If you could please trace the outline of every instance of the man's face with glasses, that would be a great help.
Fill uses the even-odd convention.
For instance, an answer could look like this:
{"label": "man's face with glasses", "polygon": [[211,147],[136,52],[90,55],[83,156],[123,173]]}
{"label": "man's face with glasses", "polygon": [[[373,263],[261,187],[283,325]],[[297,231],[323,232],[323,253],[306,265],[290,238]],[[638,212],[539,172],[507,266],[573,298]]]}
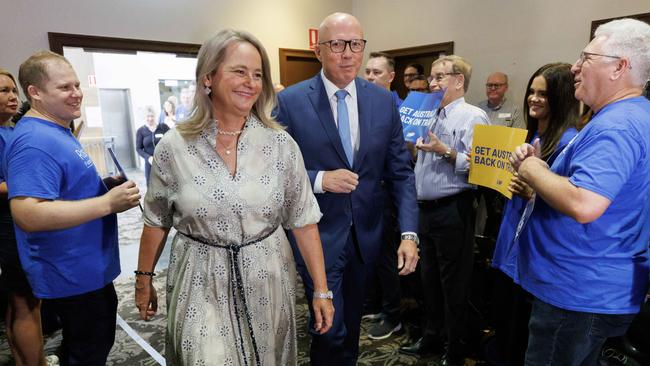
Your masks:
{"label": "man's face with glasses", "polygon": [[507,80],[504,74],[498,73],[492,73],[488,78],[486,82],[486,94],[489,106],[495,107],[501,104],[508,88]]}
{"label": "man's face with glasses", "polygon": [[431,75],[428,79],[429,83],[429,88],[431,92],[440,91],[445,91],[440,107],[443,107],[462,96],[464,94],[462,82],[459,84],[460,73],[453,72],[453,65],[449,62],[444,61],[432,64]]}
{"label": "man's face with glasses", "polygon": [[617,64],[622,58],[621,56],[608,54],[603,51],[604,38],[600,37],[591,41],[580,54],[578,59],[570,69],[574,75],[575,97],[593,109],[599,110],[606,102],[607,96],[611,94],[609,79],[611,72],[615,70]]}
{"label": "man's face with glasses", "polygon": [[366,42],[363,38],[363,32],[360,24],[353,18],[349,17],[335,21],[327,25],[326,30],[319,35],[320,39],[315,51],[317,57],[322,64],[324,75],[339,88],[343,88],[354,80],[360,68],[363,57]]}
{"label": "man's face with glasses", "polygon": [[408,88],[413,79],[418,75],[418,71],[415,67],[409,66],[404,71],[403,79],[404,81],[405,86]]}

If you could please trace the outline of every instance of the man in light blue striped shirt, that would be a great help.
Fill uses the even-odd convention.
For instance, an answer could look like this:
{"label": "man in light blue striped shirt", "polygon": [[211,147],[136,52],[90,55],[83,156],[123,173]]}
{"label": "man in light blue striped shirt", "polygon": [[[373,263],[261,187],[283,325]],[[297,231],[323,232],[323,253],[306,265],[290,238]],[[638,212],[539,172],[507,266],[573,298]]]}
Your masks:
{"label": "man in light blue striped shirt", "polygon": [[471,73],[471,65],[461,57],[452,55],[435,60],[431,68],[430,87],[432,91],[445,90],[439,110],[431,122],[428,137],[417,141],[418,156],[415,170],[419,212],[419,230],[422,266],[421,271],[426,313],[426,324],[422,338],[417,343],[400,348],[403,353],[426,353],[435,350],[446,338],[447,346],[443,361],[443,365],[462,365],[464,361],[467,324],[467,306],[473,257],[474,201],[473,186],[467,182],[469,165],[467,158],[472,141],[474,124],[489,124],[489,119],[484,111],[465,102],[464,96],[469,84]]}

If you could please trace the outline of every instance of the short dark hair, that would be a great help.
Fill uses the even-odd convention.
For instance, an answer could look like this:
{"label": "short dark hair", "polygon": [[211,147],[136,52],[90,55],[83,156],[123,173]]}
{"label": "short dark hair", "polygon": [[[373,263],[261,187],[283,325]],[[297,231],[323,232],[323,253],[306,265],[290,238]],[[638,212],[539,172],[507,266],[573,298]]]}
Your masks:
{"label": "short dark hair", "polygon": [[546,93],[549,111],[549,120],[547,128],[539,137],[543,141],[541,158],[546,159],[554,152],[564,131],[569,128],[575,127],[579,117],[579,102],[574,95],[575,91],[573,74],[571,72],[571,65],[567,63],[556,62],[544,65],[537,70],[530,78],[526,88],[523,111],[527,122],[527,128],[528,132],[527,139],[529,142],[537,131],[539,123],[537,119],[529,115],[529,108],[527,100],[530,94],[530,88],[533,81],[536,77],[541,76],[545,79],[547,88]]}
{"label": "short dark hair", "polygon": [[424,68],[421,64],[417,63],[409,63],[405,68],[405,69],[411,67],[415,68],[416,69],[418,74],[423,75],[424,75]]}
{"label": "short dark hair", "polygon": [[428,82],[427,78],[422,74],[420,74],[416,75],[416,76],[412,78],[411,82],[416,80],[420,80]]}
{"label": "short dark hair", "polygon": [[386,53],[382,52],[371,52],[369,56],[369,59],[382,57],[386,59],[390,71],[394,71],[395,67],[395,59],[390,55]]}

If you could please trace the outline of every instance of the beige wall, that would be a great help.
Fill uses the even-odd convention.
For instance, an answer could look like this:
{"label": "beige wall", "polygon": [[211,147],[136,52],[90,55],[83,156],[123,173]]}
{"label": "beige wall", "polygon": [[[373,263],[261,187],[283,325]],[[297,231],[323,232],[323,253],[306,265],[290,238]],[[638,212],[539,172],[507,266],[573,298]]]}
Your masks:
{"label": "beige wall", "polygon": [[485,98],[484,84],[488,74],[499,69],[510,74],[510,94],[519,105],[529,76],[540,66],[548,62],[561,61],[573,63],[588,40],[592,20],[650,12],[650,0],[544,0],[455,0],[451,1],[429,0],[354,0],[354,13],[358,16],[365,28],[365,36],[368,40],[368,51],[384,50],[450,41],[455,41],[455,52],[469,60],[474,67],[467,100],[477,102]]}
{"label": "beige wall", "polygon": [[0,34],[0,65],[16,73],[19,63],[36,50],[48,48],[47,31],[169,41],[200,43],[222,28],[231,27],[249,30],[262,41],[270,55],[273,79],[279,82],[278,47],[307,49],[307,28],[318,26],[323,17],[334,11],[352,12],[362,21],[369,44],[366,52],[450,41],[454,40],[456,53],[466,57],[474,64],[474,72],[468,95],[469,100],[474,102],[484,98],[484,82],[490,71],[501,70],[511,75],[510,90],[513,98],[519,103],[526,83],[531,73],[542,64],[553,61],[573,62],[587,41],[591,20],[631,14],[650,12],[650,0],[459,0],[451,1],[429,0],[337,0],[319,1],[297,0],[84,0],[9,0],[3,2],[0,20],[4,30]]}
{"label": "beige wall", "polygon": [[308,48],[308,28],[317,27],[326,15],[335,11],[352,12],[352,2],[348,0],[309,1],[301,0],[83,0],[3,0],[0,21],[2,28],[0,32],[0,67],[8,68],[12,73],[17,73],[19,64],[36,50],[49,49],[46,32],[56,32],[193,43],[201,43],[219,30],[228,27],[243,29],[251,32],[264,44],[271,59],[273,81],[279,82],[278,48]]}

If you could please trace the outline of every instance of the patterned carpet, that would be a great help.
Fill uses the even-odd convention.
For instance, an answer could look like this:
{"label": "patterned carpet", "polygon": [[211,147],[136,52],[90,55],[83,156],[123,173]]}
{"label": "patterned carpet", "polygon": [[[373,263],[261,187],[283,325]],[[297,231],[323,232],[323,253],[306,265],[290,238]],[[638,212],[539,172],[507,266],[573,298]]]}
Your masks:
{"label": "patterned carpet", "polygon": [[[122,274],[115,282],[119,300],[118,313],[134,331],[164,357],[164,344],[166,311],[165,304],[165,271],[168,261],[168,252],[171,242],[172,233],[156,269],[161,274],[154,279],[160,300],[158,314],[151,322],[140,321],[134,304],[133,291],[133,278],[129,276],[137,264],[137,250],[142,227],[142,218],[139,210],[133,209],[118,215]],[[390,365],[425,365],[436,364],[437,356],[419,359],[415,357],[398,354],[397,350],[401,344],[408,342],[408,331],[413,329],[413,323],[417,323],[417,315],[411,317],[411,324],[406,324],[407,331],[384,340],[378,341],[371,340],[366,336],[369,323],[362,323],[359,365],[369,366]],[[152,366],[159,364],[146,352],[118,325],[116,333],[116,340],[106,365]],[[301,287],[297,292],[297,313],[299,365],[308,365],[309,337],[307,330],[308,309]],[[4,330],[0,332],[0,366],[13,365]],[[61,331],[46,336],[45,341],[46,354],[55,354],[61,342]],[[135,181],[142,190],[146,186],[142,171],[127,171],[128,176]],[[4,322],[0,318],[0,328],[4,329]]]}
{"label": "patterned carpet", "polygon": [[[120,302],[118,306],[118,313],[137,334],[148,343],[158,352],[164,356],[164,342],[166,311],[164,286],[166,273],[162,272],[155,280],[156,287],[161,301],[159,305],[159,313],[152,321],[146,322],[139,319],[133,298],[133,278],[126,278],[116,282],[116,288]],[[364,322],[362,326],[360,345],[361,353],[358,364],[366,366],[421,365],[432,365],[436,363],[438,357],[424,358],[420,359],[416,357],[402,355],[397,353],[398,347],[403,343],[408,341],[407,333],[403,332],[381,341],[375,341],[366,337],[367,329],[372,324]],[[116,340],[106,365],[112,366],[123,365],[154,366],[159,364],[133,340],[119,325],[116,332]],[[307,319],[308,311],[305,299],[299,288],[297,302],[298,349],[299,365],[309,365],[308,351],[309,347],[309,337],[307,333]],[[0,365],[13,365],[4,333],[0,331]],[[46,354],[56,353],[61,341],[61,332],[57,331],[50,335],[46,336]]]}

